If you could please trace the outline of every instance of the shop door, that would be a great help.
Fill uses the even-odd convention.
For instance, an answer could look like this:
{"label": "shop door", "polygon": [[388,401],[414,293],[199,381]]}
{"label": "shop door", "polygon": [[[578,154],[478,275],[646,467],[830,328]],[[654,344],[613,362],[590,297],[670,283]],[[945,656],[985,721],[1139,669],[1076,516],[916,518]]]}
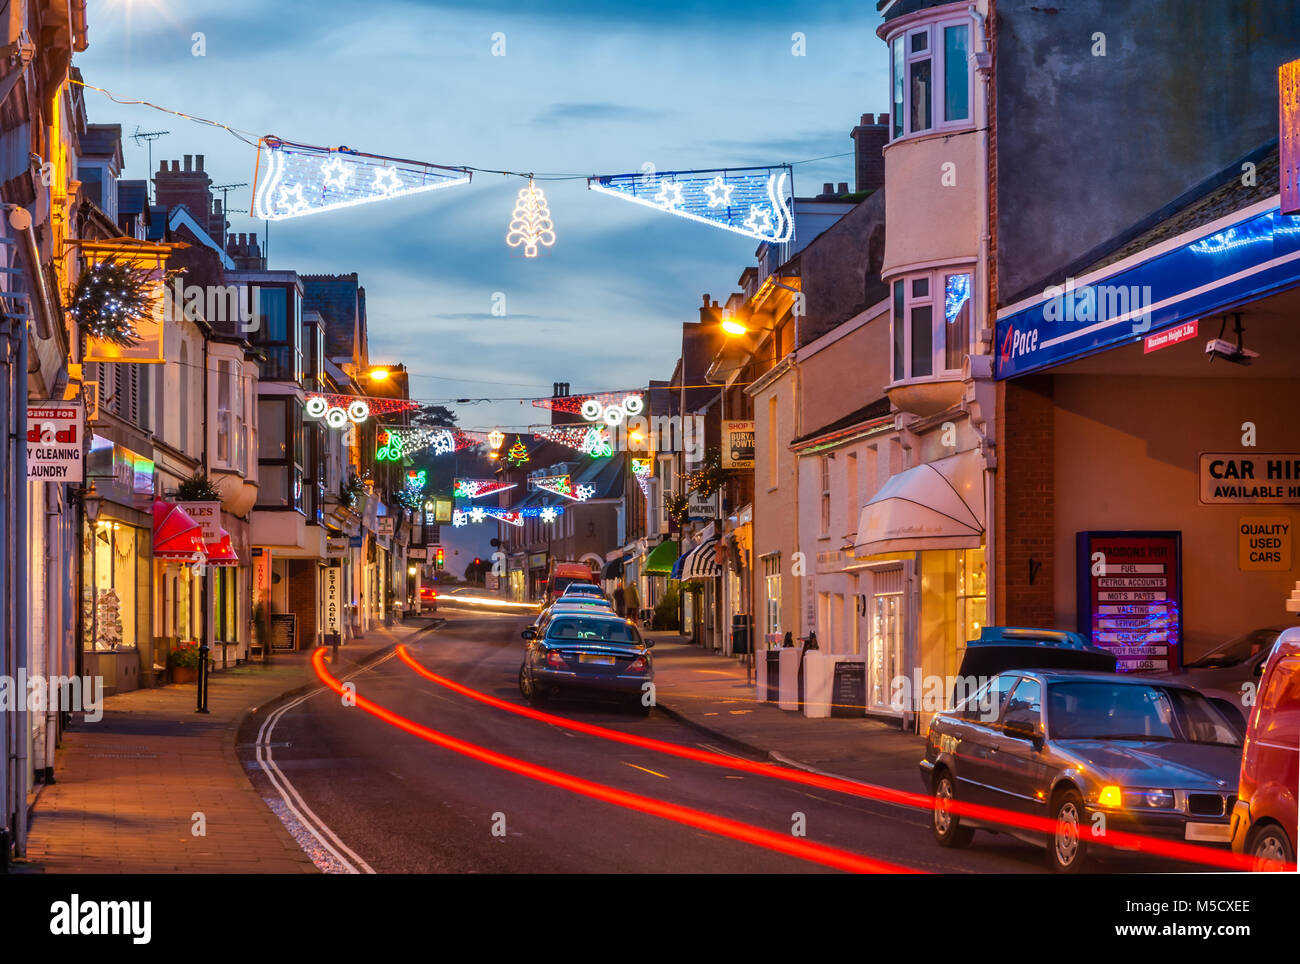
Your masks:
{"label": "shop door", "polygon": [[903,661],[904,624],[906,614],[903,567],[873,572],[873,590],[869,600],[867,617],[870,622],[869,635],[868,671],[869,675],[868,695],[869,707],[879,710],[897,710],[890,705],[894,680],[899,676]]}

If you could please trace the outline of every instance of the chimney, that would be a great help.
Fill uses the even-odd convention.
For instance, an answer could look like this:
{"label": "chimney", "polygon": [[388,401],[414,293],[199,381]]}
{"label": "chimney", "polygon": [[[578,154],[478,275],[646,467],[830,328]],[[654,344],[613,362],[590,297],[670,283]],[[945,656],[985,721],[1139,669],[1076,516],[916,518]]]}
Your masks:
{"label": "chimney", "polygon": [[822,193],[822,196],[826,197],[834,195],[834,186],[832,182],[824,182]]}
{"label": "chimney", "polygon": [[204,171],[204,155],[195,155],[196,170],[200,172]]}
{"label": "chimney", "polygon": [[849,193],[848,188],[847,182],[839,182],[837,188],[837,194],[842,196]]}
{"label": "chimney", "polygon": [[861,114],[861,123],[850,132],[855,145],[855,192],[874,191],[884,186],[884,171],[883,148],[889,140],[889,114]]}

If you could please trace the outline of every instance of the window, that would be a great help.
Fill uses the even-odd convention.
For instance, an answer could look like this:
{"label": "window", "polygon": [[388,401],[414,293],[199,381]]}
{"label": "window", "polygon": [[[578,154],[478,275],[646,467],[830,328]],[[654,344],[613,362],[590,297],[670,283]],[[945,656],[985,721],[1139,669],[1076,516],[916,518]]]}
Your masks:
{"label": "window", "polygon": [[1041,685],[1035,680],[1025,678],[1020,681],[1007,705],[1003,723],[1019,722],[1032,724],[1037,728],[1040,722],[1041,710]]}
{"label": "window", "polygon": [[822,456],[820,462],[821,498],[821,518],[820,533],[822,537],[827,537],[830,533],[831,499],[830,485],[830,456]]}
{"label": "window", "polygon": [[178,418],[180,427],[179,438],[179,448],[184,452],[188,447],[189,397],[190,367],[189,368],[187,343],[182,340],[179,356],[179,370],[178,374],[180,393]]}
{"label": "window", "polygon": [[768,400],[767,452],[768,474],[768,482],[770,489],[778,486],[778,406],[776,396],[772,395]]}
{"label": "window", "polygon": [[924,25],[899,34],[891,40],[891,77],[892,139],[939,130],[969,125],[971,117],[971,92],[970,23],[965,19]]}
{"label": "window", "polygon": [[765,618],[765,632],[771,642],[781,634],[781,555],[777,553],[763,557],[764,573]]}
{"label": "window", "polygon": [[857,453],[849,453],[846,458],[845,514],[845,528],[856,527],[858,502],[858,458]]}
{"label": "window", "polygon": [[946,269],[911,277],[893,282],[893,313],[892,317],[893,375],[895,382],[961,372],[966,354],[970,351],[971,333],[971,273]]}

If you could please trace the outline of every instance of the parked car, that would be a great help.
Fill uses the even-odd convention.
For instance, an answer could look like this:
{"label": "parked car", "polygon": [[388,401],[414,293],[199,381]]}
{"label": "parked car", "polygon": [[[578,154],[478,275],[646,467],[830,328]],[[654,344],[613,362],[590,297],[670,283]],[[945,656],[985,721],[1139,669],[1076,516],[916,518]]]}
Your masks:
{"label": "parked car", "polygon": [[557,612],[595,613],[614,614],[613,605],[607,600],[582,596],[563,596],[541,610],[534,622],[534,627],[539,626]]}
{"label": "parked car", "polygon": [[1211,698],[1224,700],[1233,704],[1241,716],[1241,728],[1243,732],[1251,704],[1243,698],[1245,694],[1256,692],[1265,661],[1279,635],[1289,627],[1283,625],[1255,629],[1230,638],[1196,660],[1185,663],[1180,670],[1149,674],[1161,678],[1169,678],[1192,686]]}
{"label": "parked car", "polygon": [[1252,855],[1259,861],[1259,869],[1266,869],[1269,862],[1293,863],[1296,859],[1300,820],[1297,809],[1297,788],[1300,784],[1300,629],[1290,628],[1281,634],[1264,665],[1247,732],[1240,771],[1237,799],[1231,817],[1231,839],[1234,852]]}
{"label": "parked car", "polygon": [[535,706],[556,695],[585,695],[616,699],[646,715],[650,709],[644,698],[647,684],[655,679],[650,651],[654,641],[644,640],[635,626],[622,618],[606,612],[557,610],[539,625],[523,630],[522,635],[527,642],[519,676],[520,692]]}
{"label": "parked car", "polygon": [[[954,708],[936,715],[930,724],[920,778],[934,797],[933,830],[941,847],[966,847],[972,842],[975,828],[1006,833],[1046,848],[1049,866],[1071,874],[1086,866],[1095,816],[1102,813],[1107,828],[1186,840],[1227,843],[1241,748],[1240,737],[1223,711],[1190,686],[1096,670],[1100,651],[1075,634],[1064,634],[1054,645],[1051,636],[1019,637],[995,626],[986,644],[969,643],[963,671],[976,662],[997,669],[996,675]],[[951,812],[954,799],[1055,820],[1058,829],[1052,835],[1011,825],[981,823]],[[1034,662],[1051,662],[1052,668],[1033,668]],[[1028,668],[1007,668],[1008,663],[1028,664]],[[1089,668],[1070,669],[1071,661]]]}
{"label": "parked car", "polygon": [[559,598],[575,596],[593,597],[603,599],[607,598],[602,588],[598,585],[591,583],[570,583],[562,591]]}

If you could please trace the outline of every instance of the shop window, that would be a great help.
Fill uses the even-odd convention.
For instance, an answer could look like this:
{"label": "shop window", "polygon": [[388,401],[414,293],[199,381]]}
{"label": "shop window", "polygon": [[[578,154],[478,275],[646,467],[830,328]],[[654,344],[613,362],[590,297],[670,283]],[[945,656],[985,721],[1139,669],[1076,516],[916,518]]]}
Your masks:
{"label": "shop window", "polygon": [[892,313],[893,378],[895,382],[936,377],[949,378],[960,375],[966,354],[970,351],[972,324],[972,277],[970,272],[946,269],[894,281]]}
{"label": "shop window", "polygon": [[971,121],[972,64],[970,54],[970,22],[964,19],[943,21],[911,28],[890,40],[892,139],[968,126]]}
{"label": "shop window", "polygon": [[987,584],[985,558],[985,548],[976,548],[958,552],[957,587],[957,600],[959,627],[962,641],[969,641],[977,638],[986,622],[987,604]]}
{"label": "shop window", "polygon": [[112,519],[101,519],[93,526],[87,526],[88,536],[83,567],[83,625],[85,650],[108,652],[136,648],[138,644],[140,561],[137,528]]}
{"label": "shop window", "polygon": [[763,557],[765,610],[765,632],[769,638],[779,636],[781,632],[781,594],[782,588],[781,555],[777,553]]}

